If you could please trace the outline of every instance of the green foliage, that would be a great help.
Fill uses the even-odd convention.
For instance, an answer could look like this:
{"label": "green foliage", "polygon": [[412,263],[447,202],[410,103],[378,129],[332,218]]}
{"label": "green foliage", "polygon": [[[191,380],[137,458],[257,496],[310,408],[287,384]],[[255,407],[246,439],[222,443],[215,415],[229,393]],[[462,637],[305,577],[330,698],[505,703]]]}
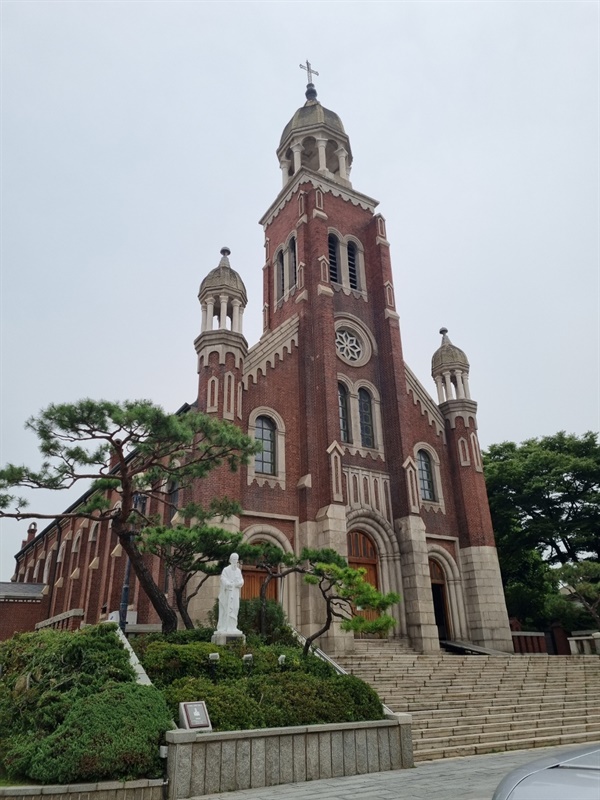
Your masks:
{"label": "green foliage", "polygon": [[[75,510],[66,515],[98,521],[107,520],[126,553],[141,585],[162,621],[164,633],[177,629],[177,616],[144,564],[138,536],[131,536],[132,530],[155,529],[148,537],[148,548],[160,548],[156,542],[172,536],[181,543],[185,557],[183,566],[171,565],[172,570],[185,570],[191,556],[189,537],[181,527],[172,535],[159,525],[177,509],[182,519],[197,519],[202,530],[213,513],[223,516],[233,512],[235,505],[226,499],[214,502],[208,510],[192,502],[180,508],[175,507],[169,494],[161,490],[166,482],[175,481],[182,492],[213,469],[223,466],[236,471],[260,446],[233,424],[212,418],[189,407],[176,414],[168,414],[148,400],[116,402],[86,400],[74,404],[52,404],[26,424],[37,434],[43,462],[39,470],[9,464],[0,470],[0,517],[27,519],[26,502],[15,493],[18,488],[67,489],[82,481],[92,486]],[[59,519],[65,515],[34,514],[38,518]],[[110,461],[114,465],[109,475],[106,464]],[[183,594],[178,594],[178,606],[184,602]],[[118,491],[119,504],[113,502]],[[184,603],[182,613],[185,619],[186,607]]]}
{"label": "green foliage", "polygon": [[0,644],[0,663],[4,666],[0,683],[0,745],[5,736],[34,731],[44,734],[52,732],[62,721],[75,698],[93,694],[109,681],[129,682],[134,680],[134,673],[126,652],[117,638],[113,625],[89,626],[74,633],[51,631],[19,634]]}
{"label": "green foliage", "polygon": [[214,685],[204,679],[185,678],[174,683],[164,692],[172,714],[178,713],[178,703],[202,699],[206,702],[210,718],[215,730],[243,730],[257,728],[320,724],[383,719],[382,705],[376,693],[359,679],[352,676],[330,676],[326,678],[302,671],[282,672],[275,681],[271,674],[257,674],[245,680],[229,681]]}
{"label": "green foliage", "polygon": [[261,635],[261,598],[254,598],[247,600],[241,600],[238,616],[238,628],[248,635],[252,634],[262,637],[267,644],[285,644],[294,645],[296,640],[288,623],[281,604],[274,600],[267,600],[265,607],[265,635]]}
{"label": "green foliage", "polygon": [[593,619],[596,627],[600,630],[600,562],[583,561],[575,564],[567,564],[560,567],[556,572],[561,583],[573,599],[578,602]]}
{"label": "green foliage", "polygon": [[149,677],[156,686],[165,687],[181,677],[201,677],[210,678],[212,673],[211,663],[208,657],[210,653],[219,653],[220,658],[218,664],[214,668],[218,679],[233,678],[241,676],[243,672],[242,662],[238,653],[235,649],[202,642],[197,642],[185,645],[156,642],[149,644],[143,656],[143,665]]}
{"label": "green foliage", "polygon": [[[325,604],[325,618],[322,627],[307,638],[304,647],[304,652],[308,653],[315,640],[329,630],[335,618],[340,619],[342,629],[363,633],[386,634],[395,623],[392,617],[383,613],[387,608],[400,600],[400,596],[392,591],[384,595],[365,579],[365,569],[355,569],[348,566],[346,560],[333,550],[312,550],[304,549],[299,557],[306,563],[302,570],[305,582],[318,587]],[[359,612],[364,609],[378,611],[380,615],[374,619],[368,619]]]}
{"label": "green foliage", "polygon": [[156,773],[157,742],[170,723],[164,700],[157,690],[137,686],[128,655],[115,633],[116,626],[104,624],[72,632],[47,631],[20,634],[0,644],[0,662],[3,668],[0,680],[0,768],[12,777],[22,777],[47,782],[95,780],[105,777],[124,778]]}
{"label": "green foliage", "polygon": [[597,434],[590,432],[579,437],[561,432],[553,436],[527,440],[519,445],[509,442],[491,446],[484,456],[486,482],[494,527],[500,542],[511,542],[513,552],[521,550],[536,549],[552,563],[574,562],[592,556],[595,561],[600,560],[600,538],[597,533],[600,526],[600,448]]}
{"label": "green foliage", "polygon": [[213,728],[220,731],[233,730],[241,730],[266,727],[263,705],[248,694],[246,680],[229,681],[215,685],[204,678],[184,678],[176,681],[164,691],[170,712],[178,718],[179,703],[201,700],[205,700]]}
{"label": "green foliage", "polygon": [[565,602],[558,593],[558,573],[550,566],[600,558],[600,538],[597,533],[600,523],[600,448],[596,433],[587,433],[580,437],[561,432],[555,435],[526,441],[520,444],[510,442],[494,445],[484,455],[485,476],[509,615],[518,618],[524,625],[542,629],[552,621],[560,621],[569,629],[576,628],[583,615]]}
{"label": "green foliage", "polygon": [[167,634],[156,633],[144,634],[129,637],[129,641],[137,656],[142,659],[149,645],[155,642],[169,643],[181,645],[197,642],[210,642],[214,631],[214,627],[208,627],[200,626],[196,628],[180,630]]}
{"label": "green foliage", "polygon": [[39,742],[22,738],[11,743],[6,756],[8,774],[26,774],[35,780],[45,783],[67,783],[108,779],[129,779],[141,777],[156,777],[160,775],[158,748],[165,731],[172,723],[163,695],[155,687],[132,684],[110,684],[97,694],[79,698],[73,703],[64,720],[55,731]]}

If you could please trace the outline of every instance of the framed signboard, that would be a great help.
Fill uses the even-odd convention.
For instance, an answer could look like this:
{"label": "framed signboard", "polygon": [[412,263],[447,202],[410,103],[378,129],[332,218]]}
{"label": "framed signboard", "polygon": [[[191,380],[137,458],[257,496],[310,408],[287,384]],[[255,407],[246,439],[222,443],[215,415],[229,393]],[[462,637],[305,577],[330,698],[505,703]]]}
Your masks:
{"label": "framed signboard", "polygon": [[198,732],[212,732],[212,728],[205,701],[195,701],[193,702],[179,703],[180,727],[190,730],[198,730]]}

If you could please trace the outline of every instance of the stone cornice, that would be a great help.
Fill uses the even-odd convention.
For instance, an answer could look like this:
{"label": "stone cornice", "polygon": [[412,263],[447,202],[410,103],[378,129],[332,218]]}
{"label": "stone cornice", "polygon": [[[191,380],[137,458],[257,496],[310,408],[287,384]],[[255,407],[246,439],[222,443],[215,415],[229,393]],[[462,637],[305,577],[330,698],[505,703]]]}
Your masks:
{"label": "stone cornice", "polygon": [[244,389],[248,388],[251,379],[256,383],[259,371],[266,376],[268,364],[274,369],[278,360],[283,360],[286,349],[291,354],[294,345],[298,346],[299,315],[295,315],[280,325],[273,331],[264,335],[260,341],[249,350],[245,364],[243,381]]}
{"label": "stone cornice", "polygon": [[372,212],[379,203],[375,199],[344,186],[320,174],[302,167],[293,177],[280,192],[275,200],[260,220],[259,223],[265,227],[278,215],[303,183],[311,183],[314,188],[318,188],[322,191],[343,199]]}
{"label": "stone cornice", "polygon": [[446,420],[448,420],[452,429],[456,428],[456,420],[460,417],[463,421],[465,428],[469,428],[472,422],[474,430],[478,429],[476,416],[477,408],[477,403],[470,399],[462,398],[464,399],[455,399],[446,401],[440,405],[440,409]]}
{"label": "stone cornice", "polygon": [[434,402],[407,364],[405,364],[406,386],[407,395],[412,393],[414,405],[419,404],[421,410],[421,414],[426,414],[428,419],[429,425],[434,425],[437,433],[445,442],[445,429],[444,416]]}

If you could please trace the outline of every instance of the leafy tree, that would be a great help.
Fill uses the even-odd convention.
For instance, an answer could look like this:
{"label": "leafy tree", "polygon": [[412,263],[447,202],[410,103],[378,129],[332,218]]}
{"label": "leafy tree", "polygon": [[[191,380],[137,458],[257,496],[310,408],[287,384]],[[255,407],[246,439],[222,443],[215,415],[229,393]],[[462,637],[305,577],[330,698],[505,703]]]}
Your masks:
{"label": "leafy tree", "polygon": [[[234,425],[211,418],[187,406],[176,414],[169,414],[149,401],[108,402],[86,399],[76,403],[52,405],[27,422],[27,427],[36,433],[44,460],[39,470],[10,464],[0,471],[0,517],[19,519],[86,519],[111,522],[112,532],[123,548],[141,585],[161,619],[164,633],[176,630],[178,617],[149,571],[140,547],[139,530],[154,526],[178,513],[182,519],[206,519],[206,510],[191,502],[181,507],[173,494],[165,491],[167,485],[178,486],[181,497],[193,482],[204,477],[213,469],[224,465],[234,471],[257,450],[256,443]],[[76,508],[58,515],[29,512],[24,499],[15,493],[20,488],[67,489],[82,482],[91,482],[91,488]]]}
{"label": "leafy tree", "polygon": [[534,627],[543,627],[551,621],[560,620],[570,629],[581,614],[558,593],[559,572],[553,565],[575,563],[591,558],[597,560],[600,554],[598,527],[600,520],[600,449],[596,433],[587,433],[580,437],[561,433],[555,435],[526,441],[521,444],[509,442],[494,445],[484,454],[485,476],[509,614]]}
{"label": "leafy tree", "polygon": [[557,571],[561,583],[571,597],[580,603],[588,614],[592,617],[598,629],[600,629],[600,563],[589,561],[582,561],[575,564],[566,564],[560,567]]}
{"label": "leafy tree", "polygon": [[501,558],[505,568],[510,560],[518,559],[520,553],[536,550],[551,564],[565,564],[591,558],[600,561],[600,448],[597,434],[589,432],[580,437],[560,432],[555,435],[528,440],[519,445],[511,442],[492,445],[484,456],[486,482],[493,522]]}
{"label": "leafy tree", "polygon": [[307,656],[314,641],[330,629],[335,619],[341,620],[342,630],[369,633],[387,632],[395,623],[394,618],[382,613],[375,620],[369,620],[361,615],[360,610],[374,610],[382,612],[401,598],[395,593],[382,594],[364,578],[366,571],[349,567],[345,558],[332,549],[303,549],[299,557],[284,553],[279,548],[266,544],[257,565],[266,570],[267,575],[261,587],[261,601],[264,615],[266,607],[266,588],[271,580],[281,579],[293,572],[302,574],[305,582],[318,587],[325,604],[325,618],[322,626],[306,639],[303,652]]}

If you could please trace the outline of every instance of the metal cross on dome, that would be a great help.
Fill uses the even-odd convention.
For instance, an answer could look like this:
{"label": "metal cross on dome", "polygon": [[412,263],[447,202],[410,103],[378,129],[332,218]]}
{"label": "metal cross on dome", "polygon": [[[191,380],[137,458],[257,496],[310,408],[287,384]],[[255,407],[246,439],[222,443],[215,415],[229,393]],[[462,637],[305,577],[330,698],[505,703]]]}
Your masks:
{"label": "metal cross on dome", "polygon": [[307,59],[306,66],[302,64],[299,65],[301,68],[307,71],[308,81],[309,84],[312,84],[312,75],[320,76],[318,72],[312,69],[310,62]]}

